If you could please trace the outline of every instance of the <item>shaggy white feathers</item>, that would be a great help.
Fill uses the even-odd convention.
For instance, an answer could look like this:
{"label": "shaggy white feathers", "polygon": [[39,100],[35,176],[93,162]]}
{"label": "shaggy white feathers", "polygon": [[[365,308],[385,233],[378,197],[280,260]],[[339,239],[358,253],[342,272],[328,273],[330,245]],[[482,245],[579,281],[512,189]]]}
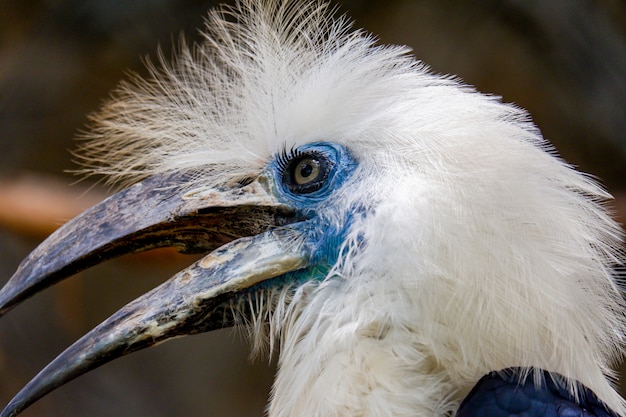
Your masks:
{"label": "shaggy white feathers", "polygon": [[[558,159],[522,110],[477,93],[453,79],[431,74],[402,47],[376,45],[375,38],[361,31],[349,31],[350,21],[332,18],[333,10],[319,1],[247,1],[209,16],[204,42],[190,50],[183,45],[174,63],[151,67],[152,79],[123,84],[112,101],[94,119],[94,128],[79,152],[87,174],[106,174],[112,181],[127,184],[156,173],[194,170],[193,189],[235,176],[258,174],[273,153],[312,141],[328,140],[346,145],[360,163],[354,177],[328,202],[328,210],[347,210],[357,200],[369,210],[355,222],[346,245],[350,249],[322,285],[306,284],[293,294],[283,291],[258,301],[258,318],[271,321],[271,342],[281,341],[280,366],[269,411],[270,416],[391,416],[442,415],[454,409],[473,384],[488,371],[514,366],[534,366],[557,372],[585,384],[618,413],[625,414],[624,402],[605,379],[622,348],[624,335],[623,301],[613,277],[613,267],[624,262],[620,249],[621,231],[600,203],[610,196],[591,180]],[[253,337],[261,338],[260,326],[255,326]]]}
{"label": "shaggy white feathers", "polygon": [[158,65],[149,65],[151,76],[149,80],[136,79],[122,84],[114,94],[114,98],[94,117],[91,132],[86,135],[76,155],[85,167],[84,174],[104,174],[112,182],[131,183],[153,174],[190,169],[218,174],[214,164],[245,170],[261,167],[271,155],[284,146],[303,144],[315,139],[357,135],[362,129],[350,124],[373,116],[372,105],[383,111],[387,105],[389,89],[405,89],[394,78],[420,65],[407,55],[406,47],[374,47],[374,38],[362,32],[349,33],[349,23],[344,19],[332,20],[329,6],[320,2],[241,2],[236,9],[224,8],[209,15],[204,42],[189,49],[183,42],[177,57],[171,65],[160,55]]}

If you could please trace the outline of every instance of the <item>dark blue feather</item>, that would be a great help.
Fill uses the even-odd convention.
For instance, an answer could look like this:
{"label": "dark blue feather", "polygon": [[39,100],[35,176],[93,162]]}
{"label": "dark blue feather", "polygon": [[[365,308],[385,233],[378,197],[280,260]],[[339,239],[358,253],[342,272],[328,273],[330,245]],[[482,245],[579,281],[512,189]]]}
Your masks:
{"label": "dark blue feather", "polygon": [[588,388],[581,386],[578,401],[568,392],[565,382],[565,378],[557,374],[552,374],[542,370],[543,382],[537,387],[531,373],[527,378],[519,378],[529,369],[519,368],[510,368],[502,371],[492,372],[482,378],[463,401],[455,417],[620,417],[612,411]]}

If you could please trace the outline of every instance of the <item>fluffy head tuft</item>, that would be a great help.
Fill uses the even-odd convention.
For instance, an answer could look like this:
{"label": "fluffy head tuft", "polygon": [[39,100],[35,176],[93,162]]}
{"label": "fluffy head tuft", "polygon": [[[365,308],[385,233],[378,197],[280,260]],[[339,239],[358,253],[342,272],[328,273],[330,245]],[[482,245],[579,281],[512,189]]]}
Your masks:
{"label": "fluffy head tuft", "polygon": [[203,42],[190,48],[183,41],[175,59],[170,63],[160,54],[156,65],[149,62],[150,76],[146,81],[137,77],[120,85],[109,102],[93,116],[91,131],[85,135],[75,155],[84,168],[78,173],[105,176],[109,183],[125,186],[151,175],[177,171],[196,172],[199,182],[225,171],[253,171],[263,166],[270,156],[285,146],[289,147],[317,140],[332,140],[353,130],[352,123],[369,111],[366,104],[396,83],[385,77],[418,65],[406,55],[406,47],[377,47],[373,37],[361,31],[349,32],[351,24],[346,18],[332,18],[333,9],[323,2],[279,1],[271,0],[262,2],[242,1],[232,9],[225,6],[209,14]]}

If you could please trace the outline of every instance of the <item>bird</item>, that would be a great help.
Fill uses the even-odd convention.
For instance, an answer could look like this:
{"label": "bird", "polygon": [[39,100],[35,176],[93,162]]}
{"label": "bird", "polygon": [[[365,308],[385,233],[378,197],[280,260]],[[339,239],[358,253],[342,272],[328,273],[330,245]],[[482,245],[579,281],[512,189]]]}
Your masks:
{"label": "bird", "polygon": [[209,12],[202,40],[193,46],[182,43],[174,60],[148,63],[149,75],[125,80],[95,115],[76,152],[82,175],[103,177],[121,190],[60,227],[26,258],[0,292],[0,315],[6,314],[19,303],[72,274],[116,256],[166,246],[203,256],[156,288],[127,304],[64,351],[17,393],[0,415],[13,416],[61,385],[116,358],[176,337],[236,326],[248,331],[253,351],[278,351],[278,367],[267,410],[267,416],[488,416],[626,416],[626,403],[614,388],[612,367],[623,354],[625,324],[620,273],[624,264],[623,233],[606,206],[611,196],[596,180],[563,161],[523,109],[476,90],[455,77],[434,73],[405,46],[384,45],[323,0],[242,0]]}

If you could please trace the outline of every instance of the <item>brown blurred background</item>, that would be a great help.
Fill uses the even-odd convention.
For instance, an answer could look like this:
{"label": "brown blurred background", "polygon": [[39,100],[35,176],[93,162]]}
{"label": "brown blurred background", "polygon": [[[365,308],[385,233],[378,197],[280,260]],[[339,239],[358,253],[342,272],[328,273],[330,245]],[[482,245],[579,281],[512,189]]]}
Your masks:
{"label": "brown blurred background", "polygon": [[[625,217],[626,162],[626,3],[622,0],[403,0],[347,0],[339,2],[340,12],[352,15],[357,24],[380,36],[381,42],[406,44],[437,73],[456,74],[483,92],[497,95],[528,109],[547,139],[551,140],[565,159],[598,177],[617,198],[616,205]],[[141,57],[154,54],[159,43],[167,51],[182,33],[188,39],[197,39],[206,11],[217,2],[193,0],[0,0],[0,284],[10,277],[20,261],[47,233],[78,210],[100,199],[106,191],[83,183],[71,188],[66,185],[77,179],[62,172],[75,167],[68,149],[73,149],[73,137],[85,124],[87,114],[96,109],[129,69],[144,74]],[[248,362],[248,346],[235,331],[223,331],[176,340],[123,358],[86,375],[49,395],[30,409],[23,416],[262,416],[272,379],[273,365],[263,361]],[[0,403],[5,404],[33,375],[73,341],[136,296],[159,284],[192,260],[165,250],[152,255],[130,256],[101,265],[31,299],[0,321]]]}

